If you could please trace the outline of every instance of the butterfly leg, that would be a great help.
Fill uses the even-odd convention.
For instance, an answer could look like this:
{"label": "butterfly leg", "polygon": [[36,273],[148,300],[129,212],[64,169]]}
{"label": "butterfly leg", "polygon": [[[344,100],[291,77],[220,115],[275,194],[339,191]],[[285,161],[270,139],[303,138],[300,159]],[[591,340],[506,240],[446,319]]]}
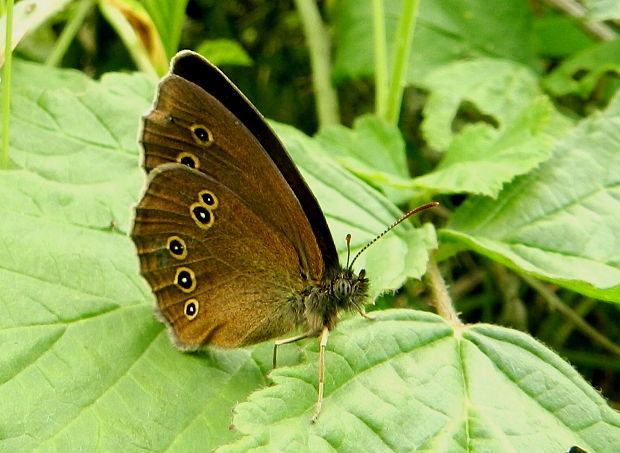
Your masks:
{"label": "butterfly leg", "polygon": [[282,345],[291,343],[307,338],[317,336],[318,332],[316,331],[309,331],[311,332],[306,332],[296,336],[274,341],[273,358],[273,369],[277,368],[277,348]]}
{"label": "butterfly leg", "polygon": [[314,413],[311,420],[311,423],[315,423],[320,413],[321,408],[323,399],[324,387],[325,361],[325,351],[328,338],[329,334],[329,329],[326,325],[322,330],[321,335],[319,357],[319,373],[318,392],[318,396],[316,405]]}
{"label": "butterfly leg", "polygon": [[363,317],[368,320],[374,321],[375,319],[375,317],[368,315],[362,308],[358,309],[358,313]]}

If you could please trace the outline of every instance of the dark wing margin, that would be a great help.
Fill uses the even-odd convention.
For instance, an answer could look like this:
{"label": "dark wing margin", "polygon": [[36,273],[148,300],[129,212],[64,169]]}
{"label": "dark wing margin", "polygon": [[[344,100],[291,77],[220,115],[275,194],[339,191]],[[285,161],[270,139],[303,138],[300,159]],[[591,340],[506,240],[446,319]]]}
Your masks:
{"label": "dark wing margin", "polygon": [[338,255],[327,222],[318,202],[282,144],[261,114],[227,77],[222,71],[200,55],[190,51],[181,51],[173,60],[170,72],[179,76],[199,86],[217,99],[245,125],[261,144],[277,167],[297,197],[316,237],[317,243],[323,256],[326,270],[338,265]]}

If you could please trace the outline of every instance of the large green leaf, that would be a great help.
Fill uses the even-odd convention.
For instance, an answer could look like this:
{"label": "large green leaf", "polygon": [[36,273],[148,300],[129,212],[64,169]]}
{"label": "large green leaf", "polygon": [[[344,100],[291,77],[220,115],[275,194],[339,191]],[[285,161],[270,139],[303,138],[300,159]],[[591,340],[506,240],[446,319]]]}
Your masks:
{"label": "large green leaf", "polygon": [[584,3],[588,10],[588,20],[595,21],[602,21],[612,19],[620,19],[620,4],[615,0],[585,0]]}
{"label": "large green leaf", "polygon": [[620,38],[616,40],[599,43],[568,58],[544,79],[545,86],[556,96],[570,94],[575,94],[585,98],[589,96],[607,73],[620,73]]}
{"label": "large green leaf", "polygon": [[[26,0],[18,3],[15,7],[13,15],[11,45],[13,49],[22,41],[22,39],[69,4],[72,0]],[[0,63],[4,62],[4,56],[6,32],[6,14],[0,21]]]}
{"label": "large green leaf", "polygon": [[[140,75],[110,74],[95,83],[74,72],[54,71],[35,65],[23,65],[12,96],[11,169],[0,172],[0,264],[0,396],[0,451],[73,451],[77,446],[86,451],[208,451],[239,436],[228,429],[232,407],[265,382],[272,345],[226,351],[212,350],[197,354],[182,354],[172,347],[162,326],[152,315],[153,295],[141,276],[135,249],[127,234],[131,220],[131,208],[136,202],[145,178],[138,165],[137,138],[140,116],[148,109],[155,90],[154,82]],[[344,234],[352,232],[356,249],[400,215],[400,211],[372,189],[344,171],[317,150],[317,142],[291,127],[277,126],[327,212],[340,250],[344,250]],[[406,225],[372,248],[362,258],[373,281],[373,294],[398,286],[412,272],[420,275],[425,268],[427,244],[435,244],[432,226],[417,230]],[[295,355],[283,363],[296,363]]]}
{"label": "large green leaf", "polygon": [[251,66],[252,62],[251,58],[244,49],[239,42],[228,39],[213,39],[204,41],[197,47],[196,51],[207,58],[211,63],[217,66],[224,65],[228,65]]}
{"label": "large green leaf", "polygon": [[[518,175],[527,173],[549,157],[552,147],[552,138],[549,131],[551,123],[556,134],[564,122],[555,111],[549,100],[541,94],[534,74],[526,67],[510,61],[480,58],[468,61],[452,63],[431,72],[421,84],[431,92],[424,110],[423,132],[430,145],[438,149],[446,149],[443,158],[434,170],[413,180],[412,184],[420,188],[441,193],[470,193],[496,196],[504,184],[509,182]],[[472,124],[457,116],[460,108],[474,109],[474,115],[481,117]],[[454,124],[463,123],[459,132],[453,132]]]}
{"label": "large green leaf", "polygon": [[465,104],[473,105],[480,114],[489,117],[487,127],[494,125],[499,129],[505,129],[537,100],[542,94],[535,75],[528,67],[506,60],[483,58],[478,58],[448,64],[429,73],[419,84],[430,93],[424,108],[424,119],[422,126],[425,138],[431,146],[441,151],[450,144],[454,137],[453,125],[459,109]]}
{"label": "large green leaf", "polygon": [[219,452],[293,451],[298,452],[451,452],[518,452],[555,453],[567,451],[570,446],[577,445],[597,453],[615,452],[620,442],[620,418],[571,366],[531,337],[516,331],[489,325],[449,326],[435,315],[407,310],[390,310],[377,313],[377,321],[358,319],[342,323],[331,336],[326,359],[326,387],[323,408],[316,424],[309,424],[316,398],[317,352],[316,342],[309,343],[305,350],[310,359],[307,365],[274,370],[272,377],[276,385],[253,394],[247,402],[238,406],[233,420],[235,428],[245,436]]}
{"label": "large green leaf", "polygon": [[562,58],[569,57],[573,54],[589,47],[595,42],[594,38],[587,33],[574,18],[558,13],[557,15],[547,14],[535,18],[533,24],[534,39],[537,49],[537,53],[544,57],[551,58]]}
{"label": "large green leaf", "polygon": [[[141,77],[125,76],[118,87],[113,85],[109,88],[90,83],[83,93],[76,93],[63,89],[51,90],[27,88],[23,90],[16,90],[12,97],[11,141],[11,160],[19,168],[29,170],[48,181],[60,184],[64,190],[71,188],[82,194],[89,191],[90,197],[81,209],[88,211],[95,205],[107,209],[108,223],[113,222],[126,231],[128,227],[130,212],[129,208],[139,192],[143,177],[137,167],[136,134],[139,116],[144,112],[148,103],[144,98],[128,96],[128,87],[132,86],[137,92],[144,92],[145,84],[152,87],[151,83]],[[118,119],[131,117],[131,121]]]}
{"label": "large green leaf", "polygon": [[61,69],[53,67],[49,67],[45,72],[40,70],[39,64],[18,59],[14,59],[12,69],[12,89],[18,90],[18,93],[29,92],[39,94],[43,91],[62,88],[70,90],[78,93],[86,90],[92,81],[78,70],[66,69]]}
{"label": "large green leaf", "polygon": [[593,297],[620,302],[620,96],[616,96],[606,110],[584,121],[556,145],[552,157],[529,175],[520,177],[499,194],[497,201],[484,197],[476,197],[468,200],[455,212],[449,224],[441,233],[441,238],[455,242],[487,255],[506,265]]}
{"label": "large green leaf", "polygon": [[366,115],[356,119],[352,129],[340,125],[327,127],[320,130],[316,137],[327,154],[355,174],[369,183],[378,187],[391,200],[396,203],[403,203],[411,199],[412,191],[410,184],[404,139],[397,127],[374,115]]}
{"label": "large green leaf", "polygon": [[[536,64],[530,37],[531,11],[527,3],[520,0],[506,0],[499,2],[484,2],[477,0],[420,1],[419,16],[413,41],[413,51],[409,63],[408,82],[417,83],[431,71],[443,65],[463,58],[480,57],[503,58],[531,66]],[[342,0],[333,4],[333,21],[336,28],[334,74],[337,79],[367,77],[374,73],[372,3],[368,1]],[[387,43],[393,43],[395,39],[396,25],[400,14],[401,0],[384,1]]]}
{"label": "large green leaf", "polygon": [[170,58],[179,50],[178,47],[181,36],[182,30],[186,20],[185,11],[187,6],[188,0],[178,0],[174,1],[164,0],[147,0],[142,2],[145,8],[152,20],[160,36],[168,58]]}

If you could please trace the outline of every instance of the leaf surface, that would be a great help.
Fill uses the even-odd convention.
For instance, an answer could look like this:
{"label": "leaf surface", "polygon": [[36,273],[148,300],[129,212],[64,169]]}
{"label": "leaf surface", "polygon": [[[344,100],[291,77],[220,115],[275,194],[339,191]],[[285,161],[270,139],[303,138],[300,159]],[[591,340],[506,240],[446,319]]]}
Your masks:
{"label": "leaf surface", "polygon": [[[502,58],[535,67],[535,58],[530,33],[532,17],[530,7],[519,0],[505,0],[501,2],[482,2],[475,0],[445,0],[440,2],[434,1],[420,2],[415,34],[413,40],[413,50],[408,66],[407,82],[416,84],[432,70],[460,59],[480,57]],[[367,49],[373,49],[373,31],[372,2],[361,2],[354,0],[343,0],[335,3],[332,9],[333,21],[335,25],[335,57],[333,72],[336,79],[357,79],[370,76],[374,73],[374,55]],[[386,40],[388,47],[388,58],[391,58],[400,10],[401,2],[397,0],[384,1]]]}
{"label": "leaf surface", "polygon": [[433,453],[450,452],[528,452],[534,445],[536,453],[557,453],[577,444],[591,451],[602,453],[615,451],[620,440],[620,415],[607,406],[601,396],[584,381],[572,367],[531,337],[517,331],[489,325],[451,327],[433,314],[408,310],[378,311],[376,321],[357,319],[344,322],[336,328],[330,338],[326,360],[325,396],[322,411],[316,424],[309,424],[316,398],[317,342],[308,341],[305,350],[310,359],[308,364],[274,371],[272,377],[276,385],[254,393],[247,402],[237,407],[233,425],[245,436],[220,451],[225,452],[299,451],[304,452],[412,451]]}
{"label": "leaf surface", "polygon": [[620,223],[620,96],[616,96],[606,110],[583,121],[563,139],[557,142],[551,158],[530,174],[518,178],[501,192],[496,200],[485,197],[471,198],[460,206],[445,229],[441,231],[441,237],[480,252],[508,266],[593,297],[620,302]]}

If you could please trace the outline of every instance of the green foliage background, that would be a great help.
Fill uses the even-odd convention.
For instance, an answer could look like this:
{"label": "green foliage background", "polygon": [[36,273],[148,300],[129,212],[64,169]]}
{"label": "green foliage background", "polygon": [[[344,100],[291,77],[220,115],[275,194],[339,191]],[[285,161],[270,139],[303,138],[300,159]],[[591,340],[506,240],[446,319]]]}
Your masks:
{"label": "green foliage background", "polygon": [[[620,443],[619,387],[620,217],[620,98],[618,94],[619,42],[614,25],[620,14],[614,2],[588,0],[585,15],[605,28],[586,33],[584,23],[541,2],[468,0],[362,1],[315,2],[124,0],[27,0],[16,3],[13,23],[15,48],[10,96],[1,97],[10,120],[8,163],[0,175],[0,451],[179,451],[274,451],[565,452],[575,444],[589,452],[616,452]],[[340,251],[345,254],[343,237],[351,232],[356,250],[400,216],[402,210],[436,198],[443,206],[395,230],[362,255],[360,263],[371,277],[376,322],[350,317],[338,324],[328,344],[325,404],[317,424],[308,423],[316,400],[317,344],[313,339],[283,348],[280,368],[270,371],[271,345],[183,354],[173,349],[162,326],[152,316],[153,295],[140,274],[134,247],[127,235],[144,180],[137,142],[140,117],[149,107],[168,60],[180,48],[195,48],[219,65],[269,119],[321,203]],[[431,313],[439,306],[436,279],[419,280],[427,270],[438,278],[437,265],[450,287],[451,299],[442,300],[459,312],[463,325]],[[404,94],[399,118],[390,118],[387,97]],[[412,12],[416,29],[409,47],[403,22],[406,10]],[[307,50],[327,41],[331,56]],[[403,62],[403,86],[391,78]],[[338,122],[316,113],[318,105],[327,109]],[[321,13],[319,27],[312,20],[312,11]],[[321,80],[329,85],[327,92],[312,83]],[[329,88],[338,96],[330,108]],[[330,70],[322,73],[317,58]]]}

